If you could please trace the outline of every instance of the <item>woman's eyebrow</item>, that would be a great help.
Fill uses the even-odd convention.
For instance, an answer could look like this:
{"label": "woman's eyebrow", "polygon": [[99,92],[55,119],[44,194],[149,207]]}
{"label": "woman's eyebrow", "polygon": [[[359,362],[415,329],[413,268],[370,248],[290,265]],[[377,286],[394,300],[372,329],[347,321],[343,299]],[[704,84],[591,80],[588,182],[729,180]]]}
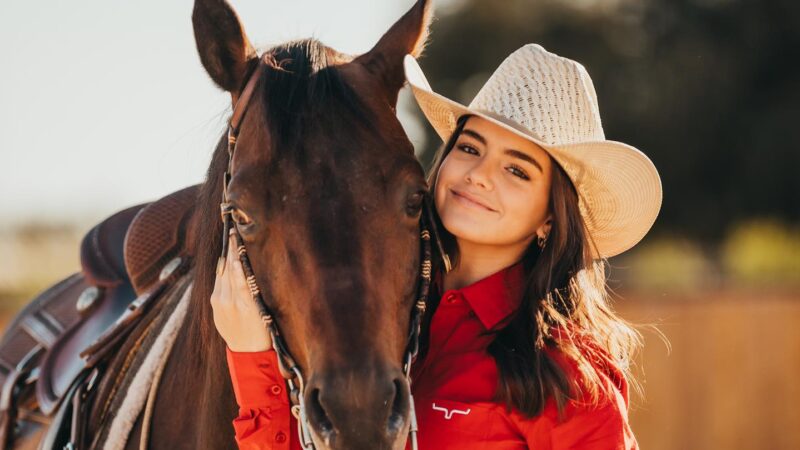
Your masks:
{"label": "woman's eyebrow", "polygon": [[[508,149],[503,152],[508,155],[524,161],[529,163],[535,166],[539,171],[543,173],[544,171],[541,165],[532,157],[526,153],[522,151],[514,149]],[[483,145],[487,145],[487,141],[482,135],[475,131],[470,129],[463,129],[462,134],[469,136],[477,140]]]}
{"label": "woman's eyebrow", "polygon": [[535,166],[539,171],[543,173],[544,171],[541,165],[532,157],[526,153],[518,150],[512,149],[507,149],[504,153],[513,157],[520,159],[529,163]]}
{"label": "woman's eyebrow", "polygon": [[480,142],[481,144],[486,145],[487,143],[486,139],[480,134],[477,132],[470,129],[466,129],[462,130],[462,134],[464,134],[473,138]]}

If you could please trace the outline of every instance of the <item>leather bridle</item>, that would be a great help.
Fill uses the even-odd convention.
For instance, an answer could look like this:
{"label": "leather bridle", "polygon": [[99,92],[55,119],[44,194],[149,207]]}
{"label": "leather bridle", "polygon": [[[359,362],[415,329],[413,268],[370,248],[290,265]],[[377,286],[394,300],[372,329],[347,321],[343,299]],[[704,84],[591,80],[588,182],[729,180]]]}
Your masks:
{"label": "leather bridle", "polygon": [[[237,225],[232,216],[235,208],[229,201],[228,188],[232,175],[232,163],[241,124],[257,83],[268,63],[266,58],[262,56],[234,105],[228,129],[228,163],[223,182],[223,199],[221,205],[221,216],[223,223],[223,242],[222,253],[218,261],[217,272],[224,270],[228,249],[229,235],[233,235],[236,245],[236,252],[241,263],[249,289],[271,338],[273,347],[277,354],[280,370],[289,387],[293,413],[298,421],[298,436],[304,449],[313,450],[314,446],[311,437],[309,424],[303,400],[304,386],[304,377],[299,367],[291,355],[275,321],[272,313],[264,300],[248,257],[244,242]],[[426,309],[428,294],[431,282],[431,229],[435,230],[435,223],[431,213],[430,196],[426,194],[423,203],[423,211],[420,218],[421,264],[417,288],[417,298],[411,314],[409,337],[403,363],[403,369],[409,388],[410,414],[409,438],[413,449],[417,450],[417,426],[413,396],[410,391],[411,380],[410,375],[411,364],[418,351],[421,322]],[[441,243],[434,233],[435,240],[441,251]]]}

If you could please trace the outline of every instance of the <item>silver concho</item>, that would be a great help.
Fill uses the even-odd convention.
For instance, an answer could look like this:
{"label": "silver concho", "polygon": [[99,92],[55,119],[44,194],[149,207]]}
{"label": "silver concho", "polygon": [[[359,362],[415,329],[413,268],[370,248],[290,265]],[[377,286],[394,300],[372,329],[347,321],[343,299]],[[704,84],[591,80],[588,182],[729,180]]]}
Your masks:
{"label": "silver concho", "polygon": [[92,307],[100,296],[100,292],[98,287],[94,286],[90,286],[83,291],[80,295],[76,303],[76,308],[79,313],[83,313]]}
{"label": "silver concho", "polygon": [[159,280],[162,281],[170,276],[180,265],[182,261],[181,257],[176,257],[169,261],[163,268],[159,276]]}

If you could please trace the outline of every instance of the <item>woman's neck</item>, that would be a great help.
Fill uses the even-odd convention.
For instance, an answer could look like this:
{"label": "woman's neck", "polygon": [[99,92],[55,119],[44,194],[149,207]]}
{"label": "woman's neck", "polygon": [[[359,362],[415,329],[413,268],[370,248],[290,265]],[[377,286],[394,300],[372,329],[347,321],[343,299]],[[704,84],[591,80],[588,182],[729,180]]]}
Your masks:
{"label": "woman's neck", "polygon": [[522,243],[507,246],[485,245],[462,241],[457,239],[459,254],[459,264],[444,276],[444,290],[460,289],[476,282],[507,267],[512,265],[521,259],[528,244]]}

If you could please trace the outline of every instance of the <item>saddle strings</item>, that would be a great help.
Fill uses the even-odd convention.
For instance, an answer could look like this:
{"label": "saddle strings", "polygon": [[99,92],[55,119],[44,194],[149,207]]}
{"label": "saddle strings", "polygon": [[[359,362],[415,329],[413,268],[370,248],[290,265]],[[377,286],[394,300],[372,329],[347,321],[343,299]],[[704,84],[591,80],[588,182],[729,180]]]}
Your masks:
{"label": "saddle strings", "polygon": [[[270,335],[273,347],[277,354],[280,370],[290,389],[290,398],[293,404],[292,411],[298,421],[298,436],[304,449],[314,450],[308,419],[302,397],[304,390],[304,380],[298,365],[292,357],[282,337],[277,324],[261,293],[242,238],[237,226],[232,217],[235,207],[229,202],[228,189],[232,174],[232,164],[240,125],[243,118],[256,84],[265,65],[264,57],[262,57],[239,98],[234,106],[228,130],[227,142],[228,164],[223,179],[223,198],[219,208],[223,224],[222,251],[217,263],[217,274],[221,273],[224,269],[229,248],[229,236],[233,236],[235,242],[237,255],[241,263],[251,295],[258,308],[260,316]],[[412,450],[418,450],[417,435],[418,430],[413,397],[410,390],[411,383],[410,368],[419,348],[419,340],[422,318],[426,310],[428,294],[431,282],[431,233],[429,226],[433,229],[439,252],[443,257],[446,269],[449,270],[450,265],[438,236],[433,218],[428,193],[423,204],[424,211],[420,218],[421,262],[418,281],[416,302],[412,310],[408,343],[402,369],[409,387],[410,413],[409,436]]]}

